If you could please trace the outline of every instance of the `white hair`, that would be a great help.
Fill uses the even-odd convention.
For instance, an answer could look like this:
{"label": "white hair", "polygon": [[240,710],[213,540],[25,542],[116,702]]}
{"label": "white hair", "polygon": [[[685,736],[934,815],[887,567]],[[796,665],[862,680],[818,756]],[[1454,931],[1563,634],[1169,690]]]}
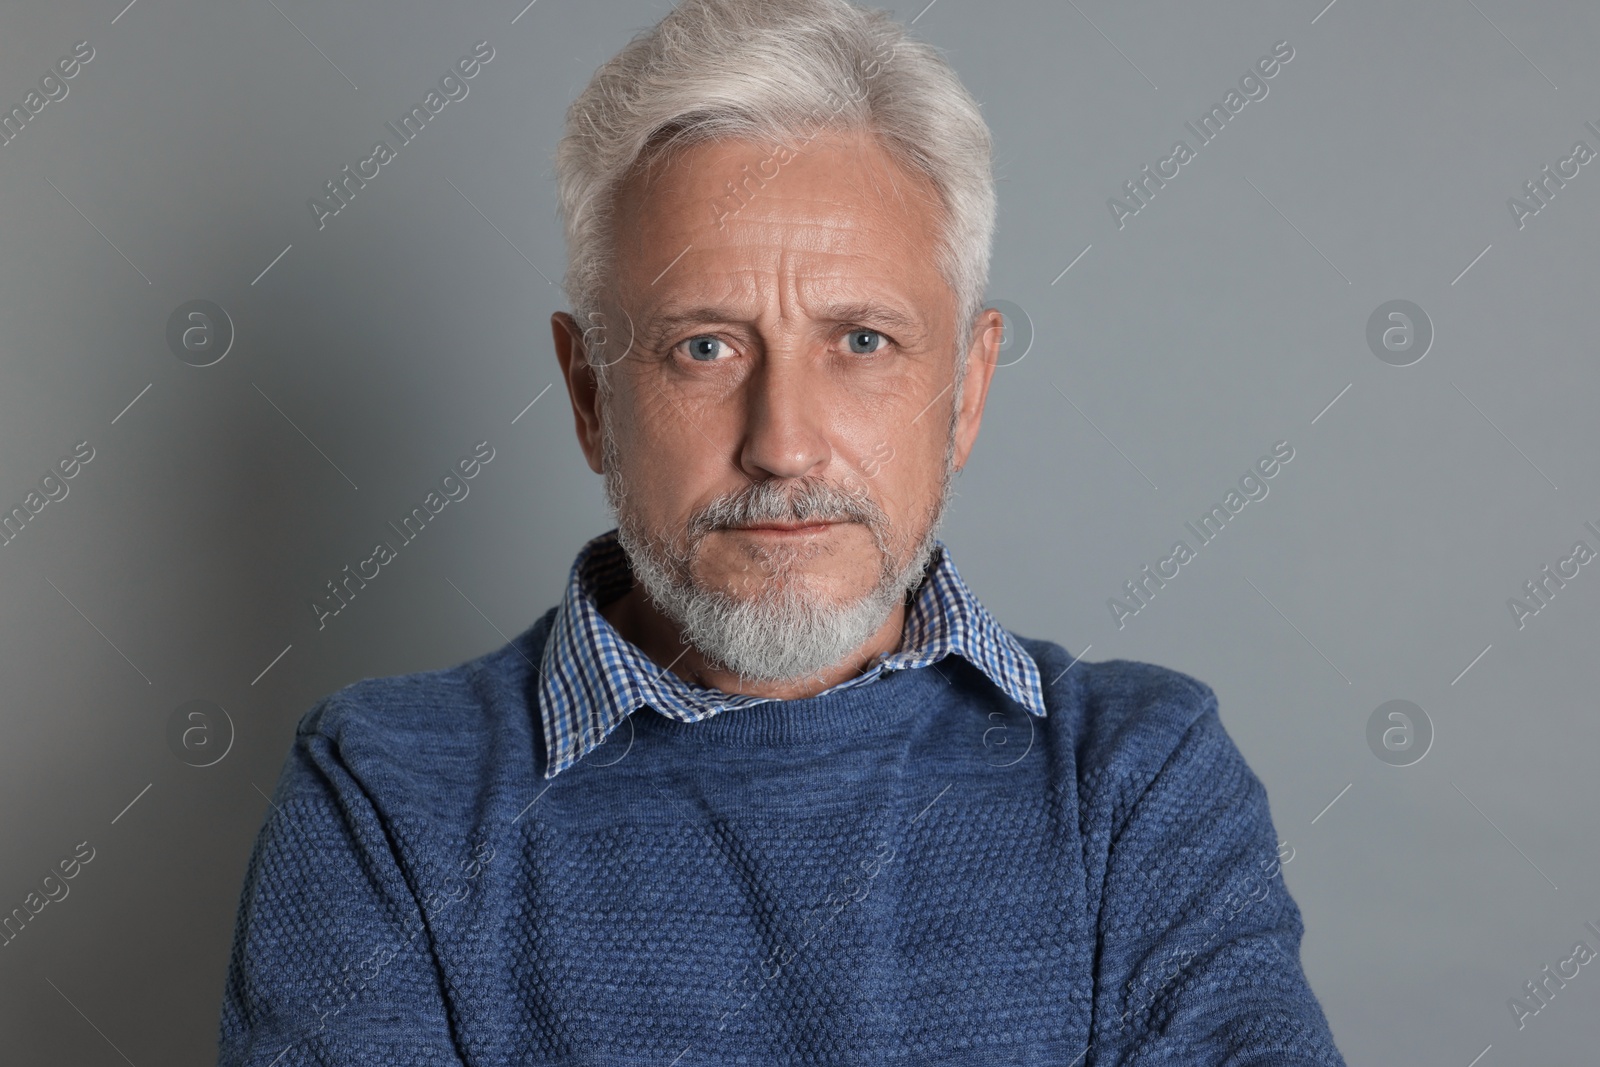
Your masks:
{"label": "white hair", "polygon": [[859,7],[847,0],[685,0],[601,67],[569,108],[556,159],[559,202],[569,255],[564,287],[580,324],[603,322],[596,315],[610,287],[615,249],[614,223],[616,191],[631,174],[674,149],[717,138],[741,138],[779,145],[826,130],[871,133],[899,165],[929,178],[941,201],[939,268],[955,296],[958,323],[957,360],[964,366],[968,334],[983,306],[996,216],[991,135],[976,103],[937,49],[912,37],[886,13]]}

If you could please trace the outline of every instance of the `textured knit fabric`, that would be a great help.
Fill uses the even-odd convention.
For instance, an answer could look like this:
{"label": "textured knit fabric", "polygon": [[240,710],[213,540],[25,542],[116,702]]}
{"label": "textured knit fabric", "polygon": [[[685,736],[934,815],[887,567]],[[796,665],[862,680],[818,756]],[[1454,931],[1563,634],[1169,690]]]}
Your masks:
{"label": "textured knit fabric", "polygon": [[[732,694],[688,683],[646,657],[639,648],[620,636],[598,609],[630,588],[634,580],[614,529],[585,544],[573,566],[541,661],[539,701],[547,746],[552,755],[546,774],[553,778],[603,741],[624,718],[644,704],[678,721],[696,722],[727,710],[754,706],[772,698]],[[864,673],[837,684],[833,690],[870,683],[888,672],[925,666],[959,653],[1034,714],[1046,714],[1041,681],[1034,660],[979,602],[958,574],[945,544],[936,540],[934,554],[909,607],[900,649],[879,657]]]}
{"label": "textured knit fabric", "polygon": [[1343,1064],[1298,960],[1303,921],[1282,880],[1294,844],[1277,839],[1264,789],[1222,727],[1213,690],[1182,673],[1133,661],[1078,662],[1054,642],[1017,638],[1045,682],[1046,716],[1036,717],[960,655],[805,699],[768,701],[687,723],[641,707],[586,758],[547,781],[537,675],[557,608],[504,647],[454,668],[354,683],[321,700],[302,718],[247,870],[221,1008],[220,1063],[256,1067],[316,1065],[674,1067],[816,1064],[1270,1067]]}

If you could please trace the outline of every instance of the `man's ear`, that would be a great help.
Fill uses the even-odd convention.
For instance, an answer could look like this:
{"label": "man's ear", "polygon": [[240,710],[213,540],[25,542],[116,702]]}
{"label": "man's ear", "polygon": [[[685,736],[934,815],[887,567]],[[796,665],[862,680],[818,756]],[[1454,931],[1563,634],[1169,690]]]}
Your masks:
{"label": "man's ear", "polygon": [[599,404],[599,388],[595,370],[588,361],[583,330],[569,313],[561,311],[552,314],[551,327],[557,356],[573,410],[577,437],[589,465],[595,473],[603,473],[602,425]]}
{"label": "man's ear", "polygon": [[974,323],[968,346],[961,409],[957,418],[953,464],[958,471],[964,467],[977,438],[989,386],[997,365],[1005,327],[1004,317],[999,311],[991,308],[980,311]]}

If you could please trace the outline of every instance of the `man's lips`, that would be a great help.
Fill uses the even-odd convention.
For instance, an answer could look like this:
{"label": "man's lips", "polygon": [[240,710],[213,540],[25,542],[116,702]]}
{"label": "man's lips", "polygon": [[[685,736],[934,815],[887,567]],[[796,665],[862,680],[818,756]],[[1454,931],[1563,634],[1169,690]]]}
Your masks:
{"label": "man's lips", "polygon": [[742,526],[732,526],[727,529],[747,532],[786,533],[808,533],[821,532],[839,524],[838,520],[790,523],[768,522]]}

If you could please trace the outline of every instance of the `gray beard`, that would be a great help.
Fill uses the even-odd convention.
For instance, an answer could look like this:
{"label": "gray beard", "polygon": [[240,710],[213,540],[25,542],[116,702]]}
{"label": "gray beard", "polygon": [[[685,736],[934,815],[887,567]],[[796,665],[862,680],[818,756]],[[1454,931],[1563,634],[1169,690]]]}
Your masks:
{"label": "gray beard", "polygon": [[[644,529],[630,507],[609,420],[604,429],[605,494],[618,522],[618,537],[633,574],[657,609],[680,629],[683,640],[697,649],[709,663],[753,683],[799,682],[836,666],[862,646],[920,583],[935,550],[935,537],[952,494],[954,437],[947,442],[940,496],[924,518],[925,530],[910,553],[898,561],[890,543],[891,523],[860,482],[852,492],[819,478],[799,480],[789,492],[770,479],[719,499],[689,517],[681,552],[657,532]],[[701,585],[690,569],[705,536],[716,529],[769,521],[830,520],[862,522],[873,536],[882,562],[876,585],[864,595],[839,603],[809,592],[796,565],[801,551],[791,548],[769,550],[756,562],[775,579],[763,583],[755,596],[743,599]]]}

